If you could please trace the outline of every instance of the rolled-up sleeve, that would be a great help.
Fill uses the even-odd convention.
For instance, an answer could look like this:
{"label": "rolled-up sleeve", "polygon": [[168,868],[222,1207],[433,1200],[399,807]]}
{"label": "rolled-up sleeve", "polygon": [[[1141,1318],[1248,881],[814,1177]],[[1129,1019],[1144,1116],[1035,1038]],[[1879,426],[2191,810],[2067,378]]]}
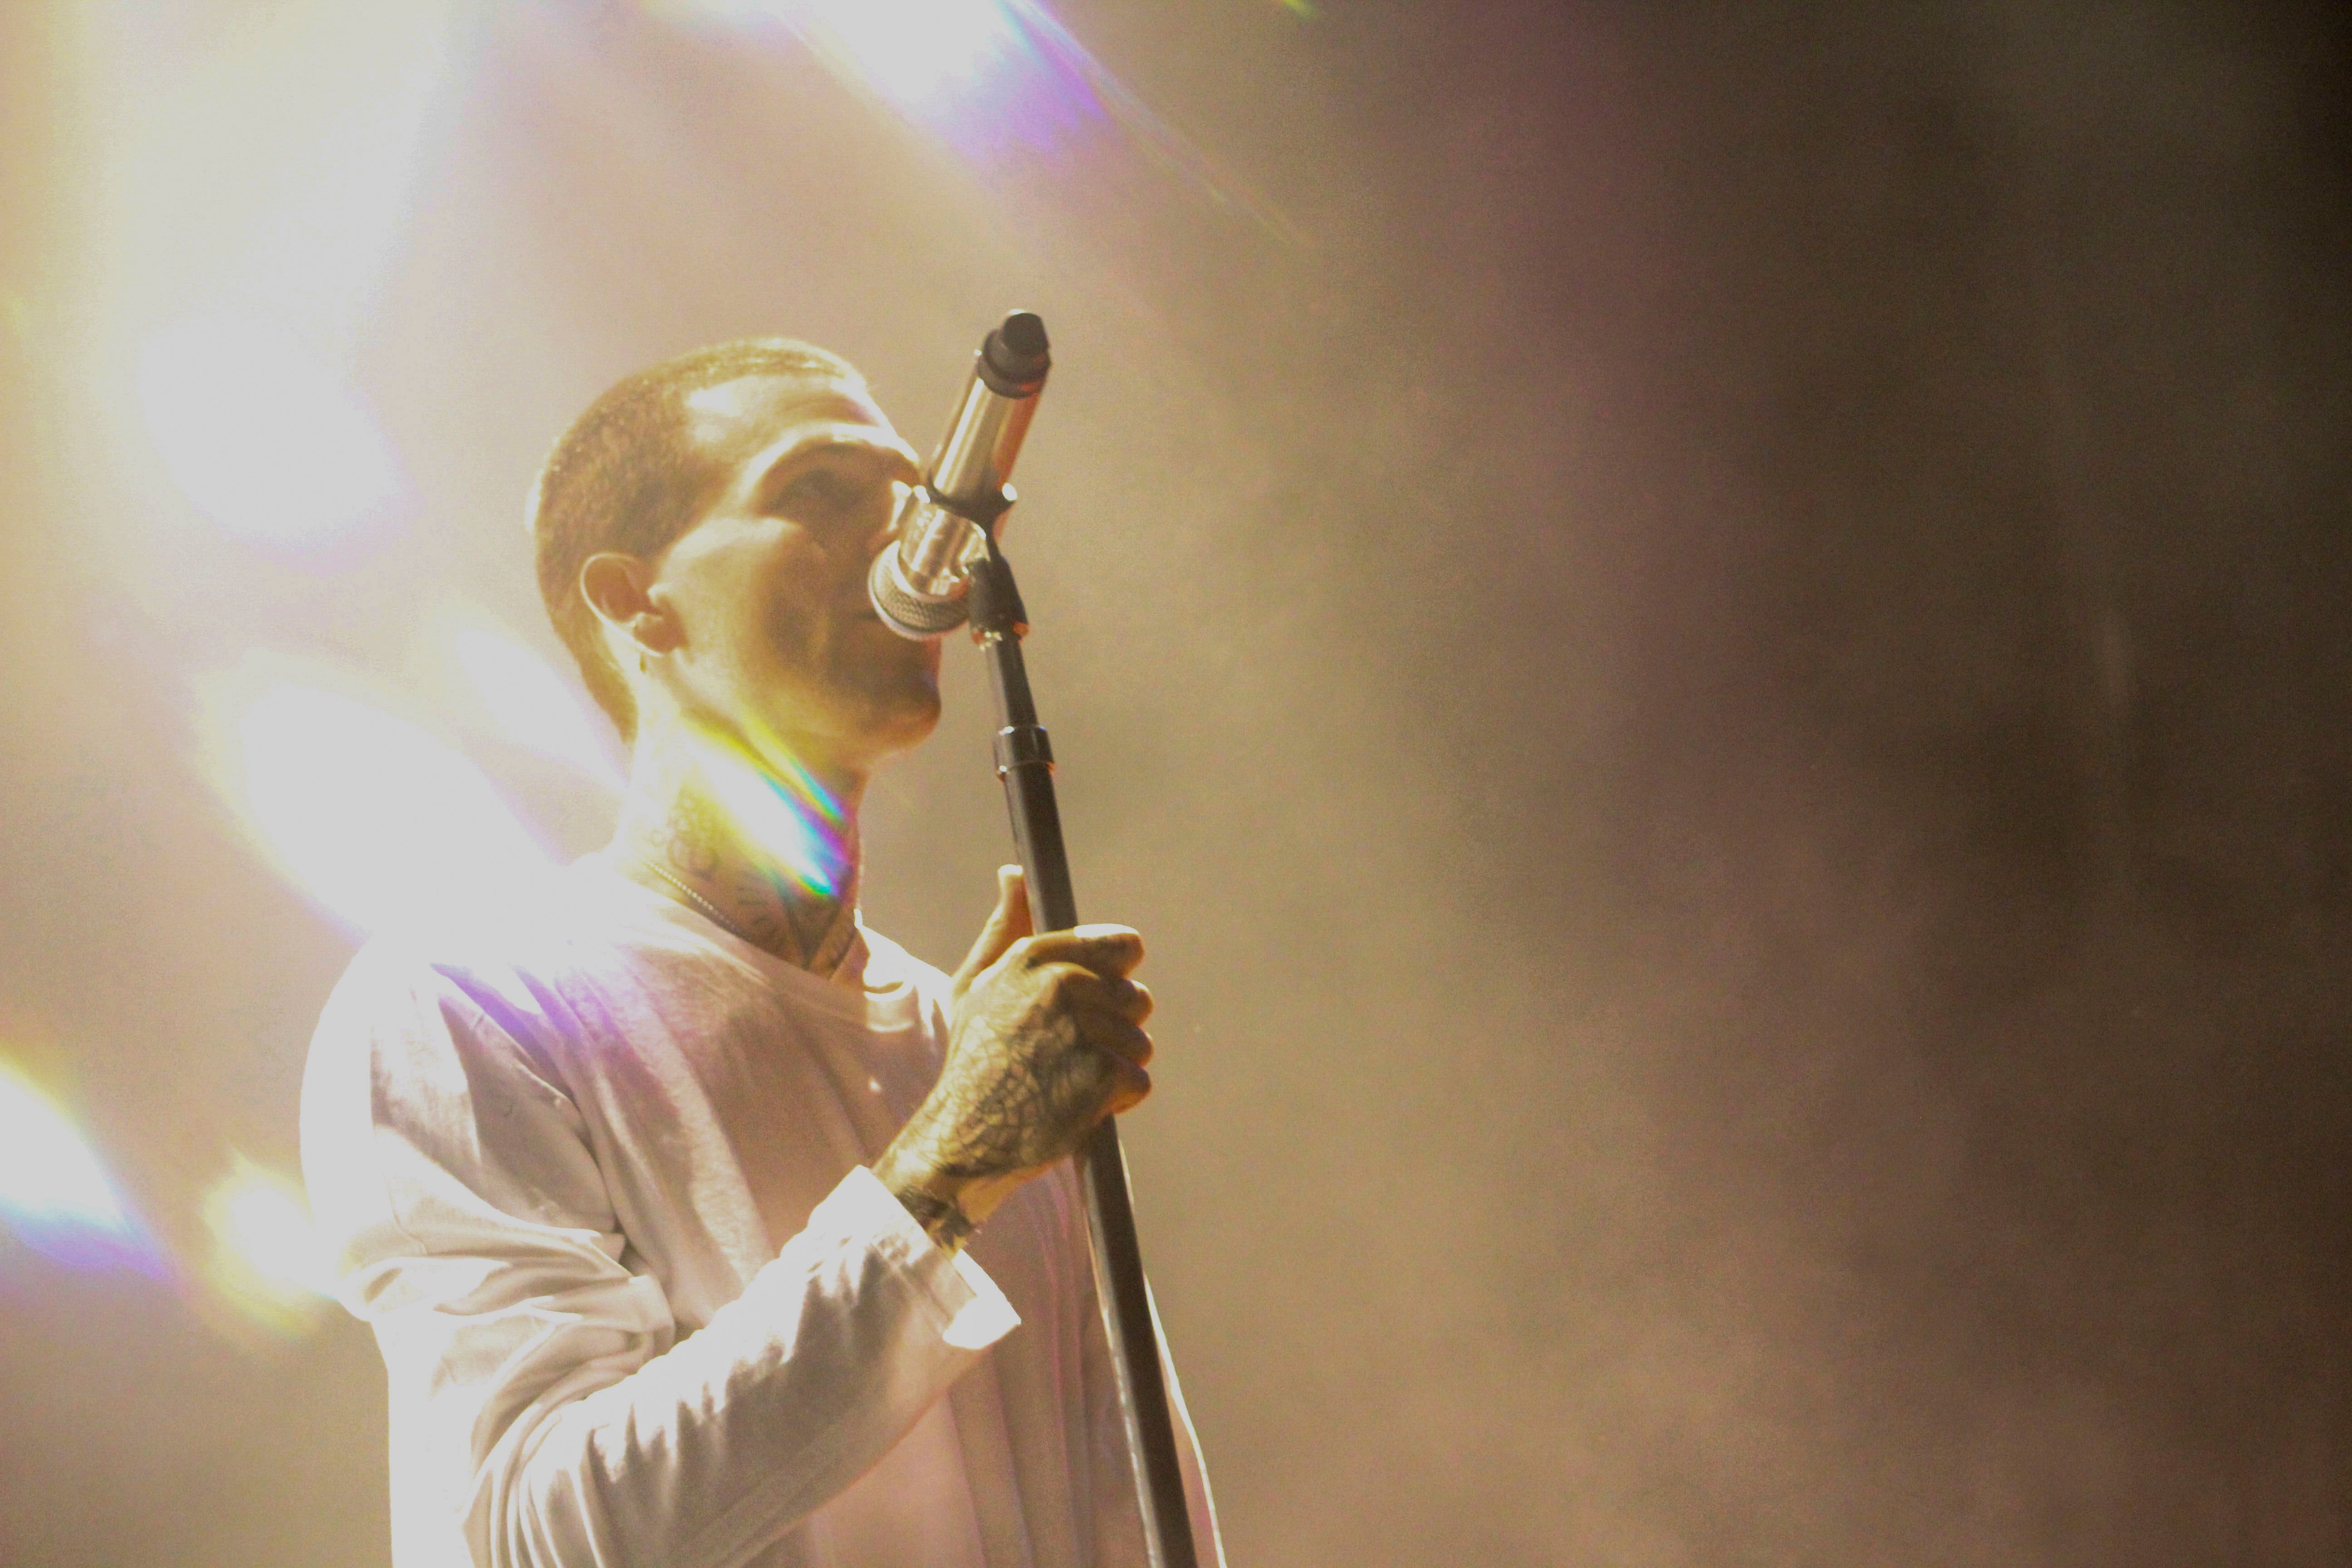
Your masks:
{"label": "rolled-up sleeve", "polygon": [[390,1385],[396,1562],[446,1560],[431,1543],[464,1540],[480,1568],[610,1568],[620,1563],[719,1568],[748,1561],[877,1461],[982,1351],[1017,1321],[978,1266],[940,1251],[868,1171],[853,1169],[736,1300],[683,1338],[666,1295],[624,1236],[576,1106],[533,1057],[430,968],[362,955],[330,1003],[312,1048],[302,1111],[304,1167],[323,1235],[341,1252],[343,1302],[377,1331]]}

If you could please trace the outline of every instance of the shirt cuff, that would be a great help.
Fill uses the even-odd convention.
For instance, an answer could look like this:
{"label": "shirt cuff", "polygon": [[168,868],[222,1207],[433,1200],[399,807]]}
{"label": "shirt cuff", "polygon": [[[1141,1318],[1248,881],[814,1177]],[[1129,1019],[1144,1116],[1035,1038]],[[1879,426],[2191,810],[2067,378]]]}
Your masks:
{"label": "shirt cuff", "polygon": [[920,1288],[937,1311],[943,1342],[958,1350],[984,1350],[1021,1323],[1019,1316],[995,1283],[967,1251],[950,1255],[936,1245],[902,1204],[866,1166],[855,1167],[812,1215],[813,1229],[820,1219],[870,1237]]}

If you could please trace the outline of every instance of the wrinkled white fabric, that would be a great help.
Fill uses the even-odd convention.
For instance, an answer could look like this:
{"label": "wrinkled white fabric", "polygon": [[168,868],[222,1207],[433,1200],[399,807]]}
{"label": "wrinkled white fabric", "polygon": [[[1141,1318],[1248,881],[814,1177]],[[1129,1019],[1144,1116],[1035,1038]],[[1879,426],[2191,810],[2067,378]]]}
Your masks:
{"label": "wrinkled white fabric", "polygon": [[[1129,1457],[1118,1426],[1076,1183],[1066,1167],[1021,1188],[960,1258],[941,1253],[866,1169],[929,1087],[945,1041],[946,978],[869,931],[831,984],[777,960],[590,859],[560,878],[556,896],[431,939],[379,937],[358,955],[324,1011],[303,1087],[303,1159],[316,1215],[344,1261],[343,1301],[376,1331],[389,1376],[394,1553],[398,1568],[1078,1568],[1143,1561]],[[1180,1420],[1203,1563],[1221,1560],[1188,1424]]]}

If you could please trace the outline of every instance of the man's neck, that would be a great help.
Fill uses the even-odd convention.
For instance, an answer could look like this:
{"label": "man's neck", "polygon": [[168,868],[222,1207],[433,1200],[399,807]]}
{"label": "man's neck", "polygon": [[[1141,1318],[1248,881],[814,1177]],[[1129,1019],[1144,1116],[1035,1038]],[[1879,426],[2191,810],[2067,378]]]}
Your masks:
{"label": "man's neck", "polygon": [[860,861],[856,817],[865,778],[842,769],[813,770],[772,742],[759,749],[673,723],[639,737],[628,795],[609,853],[614,869],[653,890],[691,905],[703,900],[736,934],[789,963],[828,977],[835,973],[854,941]]}

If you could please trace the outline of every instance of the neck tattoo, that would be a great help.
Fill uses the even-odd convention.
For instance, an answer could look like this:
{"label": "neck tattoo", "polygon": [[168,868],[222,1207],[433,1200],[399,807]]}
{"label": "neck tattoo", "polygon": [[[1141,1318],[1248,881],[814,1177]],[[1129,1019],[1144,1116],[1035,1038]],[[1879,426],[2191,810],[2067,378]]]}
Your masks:
{"label": "neck tattoo", "polygon": [[[766,951],[771,950],[691,885],[651,856],[641,851],[634,854],[638,862],[677,892],[691,907],[734,937],[747,944]],[[846,961],[855,931],[855,920],[836,919],[815,952],[810,954],[806,967],[827,979],[835,977]]]}

